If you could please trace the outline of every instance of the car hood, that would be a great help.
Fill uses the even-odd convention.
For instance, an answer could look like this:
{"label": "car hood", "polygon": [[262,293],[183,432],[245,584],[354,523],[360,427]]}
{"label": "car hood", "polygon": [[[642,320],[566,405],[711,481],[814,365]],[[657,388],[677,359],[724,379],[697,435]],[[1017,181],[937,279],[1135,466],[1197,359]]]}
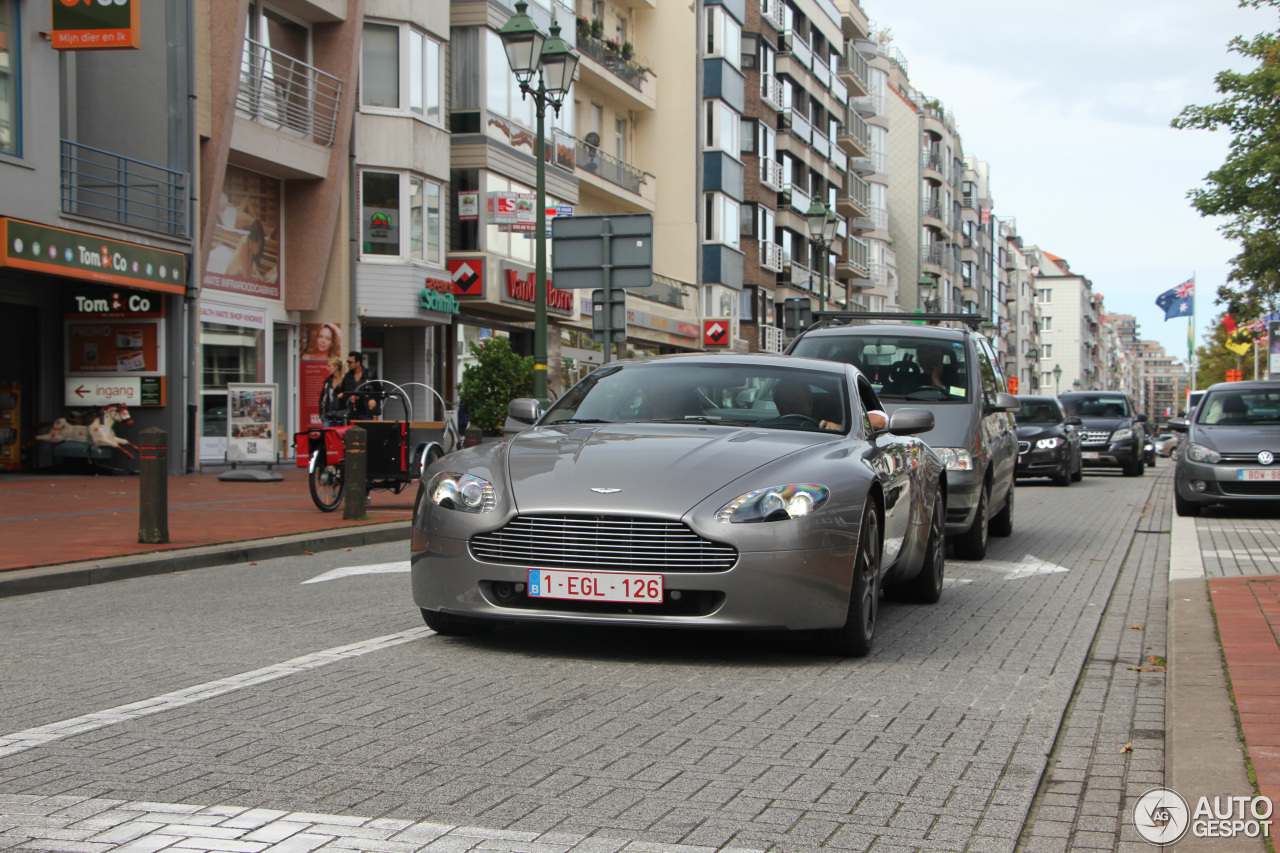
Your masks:
{"label": "car hood", "polygon": [[1058,425],[1027,425],[1017,427],[1017,435],[1019,439],[1028,440],[1032,440],[1040,437],[1059,436],[1063,435],[1062,427]]}
{"label": "car hood", "polygon": [[966,448],[974,445],[974,415],[971,402],[937,403],[913,400],[895,401],[882,400],[883,407],[891,414],[900,408],[916,408],[928,410],[934,414],[935,424],[933,430],[916,435],[932,447]]}
{"label": "car hood", "polygon": [[1265,449],[1280,455],[1280,426],[1212,426],[1196,425],[1193,441],[1206,445],[1221,453],[1236,454],[1254,454]]}
{"label": "car hood", "polygon": [[1101,430],[1114,431],[1124,428],[1132,428],[1134,424],[1131,419],[1122,417],[1118,418],[1113,417],[1109,418],[1101,417],[1082,417],[1083,428],[1090,430]]}
{"label": "car hood", "polygon": [[730,428],[710,425],[664,424],[609,424],[605,425],[562,425],[530,428],[511,439],[506,459],[512,493],[520,513],[544,511],[570,512],[683,513],[720,488],[755,469],[802,449],[831,442],[833,437],[811,432]]}

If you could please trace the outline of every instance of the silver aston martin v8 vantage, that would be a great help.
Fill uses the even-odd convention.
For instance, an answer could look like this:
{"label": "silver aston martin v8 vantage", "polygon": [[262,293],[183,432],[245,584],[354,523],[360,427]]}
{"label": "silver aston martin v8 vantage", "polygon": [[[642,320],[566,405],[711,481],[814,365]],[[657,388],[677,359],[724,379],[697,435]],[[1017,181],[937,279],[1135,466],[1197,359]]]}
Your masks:
{"label": "silver aston martin v8 vantage", "polygon": [[863,656],[872,646],[880,593],[907,601],[937,602],[944,584],[945,466],[931,447],[913,436],[934,426],[931,412],[905,407],[886,417],[868,380],[849,364],[787,356],[692,354],[606,364],[569,390],[539,418],[534,400],[513,400],[511,414],[537,423],[506,441],[480,445],[440,458],[423,473],[424,494],[414,519],[411,546],[413,596],[429,627],[442,634],[479,633],[503,621],[524,620],[815,631],[827,652]]}

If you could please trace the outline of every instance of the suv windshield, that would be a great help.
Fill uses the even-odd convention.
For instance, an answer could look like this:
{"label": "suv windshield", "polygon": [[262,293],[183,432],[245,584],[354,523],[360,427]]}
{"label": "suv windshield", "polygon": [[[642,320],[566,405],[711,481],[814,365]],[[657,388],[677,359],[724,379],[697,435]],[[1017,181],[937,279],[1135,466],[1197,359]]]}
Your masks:
{"label": "suv windshield", "polygon": [[901,398],[925,401],[966,401],[970,392],[964,342],[912,335],[860,335],[852,333],[847,335],[815,335],[802,337],[790,354],[852,364],[868,377],[880,398]]}
{"label": "suv windshield", "polygon": [[1062,397],[1062,404],[1067,414],[1071,416],[1085,417],[1122,418],[1131,416],[1125,397],[1117,395],[1100,395],[1087,397]]}
{"label": "suv windshield", "polygon": [[1056,402],[1048,400],[1022,401],[1021,409],[1015,415],[1017,425],[1042,425],[1059,424],[1064,420],[1061,411]]}
{"label": "suv windshield", "polygon": [[1196,412],[1196,422],[1204,425],[1221,426],[1244,425],[1280,425],[1280,390],[1232,390],[1213,391],[1204,398]]}
{"label": "suv windshield", "polygon": [[850,405],[841,374],[761,364],[705,365],[659,361],[648,364],[601,368],[566,392],[544,415],[541,424],[580,423],[695,422],[737,426],[831,432],[848,432]]}

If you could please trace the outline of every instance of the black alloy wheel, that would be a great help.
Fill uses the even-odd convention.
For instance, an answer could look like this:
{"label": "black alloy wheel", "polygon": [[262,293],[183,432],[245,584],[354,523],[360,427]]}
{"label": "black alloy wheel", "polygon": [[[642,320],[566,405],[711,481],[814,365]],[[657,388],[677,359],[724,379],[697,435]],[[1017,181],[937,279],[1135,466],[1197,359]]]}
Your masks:
{"label": "black alloy wheel", "polygon": [[961,559],[972,560],[981,560],[986,556],[988,538],[990,485],[984,482],[979,498],[979,502],[973,523],[969,530],[955,537],[955,555]]}
{"label": "black alloy wheel", "polygon": [[1015,491],[1015,483],[1011,482],[1007,493],[1005,505],[999,513],[992,517],[990,524],[990,534],[999,537],[1007,537],[1012,535],[1014,521]]}
{"label": "black alloy wheel", "polygon": [[819,634],[821,645],[834,655],[861,657],[868,654],[872,646],[878,609],[879,579],[882,550],[879,513],[873,501],[867,498],[857,546],[848,613],[844,627],[824,631]]}
{"label": "black alloy wheel", "polygon": [[885,590],[886,596],[898,601],[933,604],[940,600],[944,584],[946,544],[945,539],[945,505],[942,491],[940,487],[934,501],[929,527],[929,535],[925,547],[924,560],[918,575],[912,580]]}

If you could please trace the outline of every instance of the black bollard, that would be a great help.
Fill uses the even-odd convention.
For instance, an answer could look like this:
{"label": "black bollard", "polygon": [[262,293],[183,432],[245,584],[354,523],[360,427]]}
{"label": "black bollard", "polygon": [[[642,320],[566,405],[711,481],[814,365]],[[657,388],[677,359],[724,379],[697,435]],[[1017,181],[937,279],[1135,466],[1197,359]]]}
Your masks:
{"label": "black bollard", "polygon": [[138,543],[157,544],[169,542],[167,515],[167,435],[165,430],[154,427],[141,430],[139,447],[140,455],[140,514]]}
{"label": "black bollard", "polygon": [[367,430],[357,426],[351,428],[345,433],[344,490],[344,499],[343,516],[344,520],[363,519],[367,514],[366,508],[367,488],[366,480],[367,468]]}

